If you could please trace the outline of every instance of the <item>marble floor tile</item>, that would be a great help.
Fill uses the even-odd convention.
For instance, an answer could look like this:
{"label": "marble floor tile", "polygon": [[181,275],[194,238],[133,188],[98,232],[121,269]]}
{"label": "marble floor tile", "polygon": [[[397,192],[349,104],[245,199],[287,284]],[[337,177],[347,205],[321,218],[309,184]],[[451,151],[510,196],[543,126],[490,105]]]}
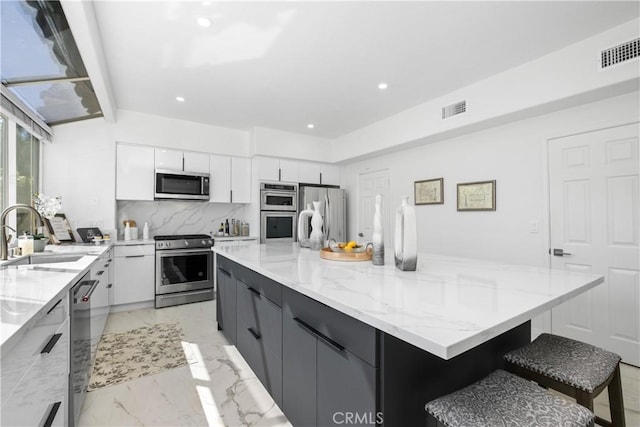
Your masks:
{"label": "marble floor tile", "polygon": [[[122,332],[135,328],[161,323],[177,323],[183,331],[182,345],[189,365],[151,376],[96,390],[88,393],[80,417],[80,426],[250,426],[287,427],[291,425],[234,346],[230,345],[217,329],[215,319],[215,300],[160,309],[153,308],[113,313],[109,317],[104,333]],[[623,364],[621,369],[627,426],[640,426],[640,369]],[[595,413],[609,420],[608,396],[605,390],[595,401]]]}

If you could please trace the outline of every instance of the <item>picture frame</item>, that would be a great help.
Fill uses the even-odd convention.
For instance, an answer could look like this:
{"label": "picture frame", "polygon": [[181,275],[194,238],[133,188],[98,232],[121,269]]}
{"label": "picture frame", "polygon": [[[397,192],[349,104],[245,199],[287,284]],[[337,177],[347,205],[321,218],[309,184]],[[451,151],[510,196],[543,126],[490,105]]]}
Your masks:
{"label": "picture frame", "polygon": [[457,184],[457,211],[496,211],[496,180],[490,180],[488,181],[470,182]]}
{"label": "picture frame", "polygon": [[423,205],[444,204],[444,195],[443,178],[436,178],[434,179],[422,180],[414,182],[414,195],[415,205]]}

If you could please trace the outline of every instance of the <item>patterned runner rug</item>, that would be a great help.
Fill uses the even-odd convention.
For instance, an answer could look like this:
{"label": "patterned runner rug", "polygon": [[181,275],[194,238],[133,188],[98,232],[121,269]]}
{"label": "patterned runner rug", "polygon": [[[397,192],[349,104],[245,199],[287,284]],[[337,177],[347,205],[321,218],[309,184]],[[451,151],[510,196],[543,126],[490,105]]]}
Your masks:
{"label": "patterned runner rug", "polygon": [[164,323],[135,329],[120,333],[112,333],[103,335],[98,345],[94,367],[89,383],[88,392],[104,387],[121,383],[145,376],[157,374],[167,370],[183,366],[188,363],[181,344],[181,330],[176,323]]}

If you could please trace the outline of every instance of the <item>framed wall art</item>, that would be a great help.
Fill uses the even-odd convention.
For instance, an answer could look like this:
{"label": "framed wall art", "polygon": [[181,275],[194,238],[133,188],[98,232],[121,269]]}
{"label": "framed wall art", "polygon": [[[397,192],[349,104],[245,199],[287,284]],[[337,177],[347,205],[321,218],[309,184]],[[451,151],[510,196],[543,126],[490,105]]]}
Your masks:
{"label": "framed wall art", "polygon": [[492,181],[487,181],[464,183],[457,184],[457,211],[496,211],[496,180],[490,180]]}
{"label": "framed wall art", "polygon": [[433,179],[417,181],[414,182],[414,195],[415,205],[444,204],[443,191],[443,178],[436,178],[438,179]]}

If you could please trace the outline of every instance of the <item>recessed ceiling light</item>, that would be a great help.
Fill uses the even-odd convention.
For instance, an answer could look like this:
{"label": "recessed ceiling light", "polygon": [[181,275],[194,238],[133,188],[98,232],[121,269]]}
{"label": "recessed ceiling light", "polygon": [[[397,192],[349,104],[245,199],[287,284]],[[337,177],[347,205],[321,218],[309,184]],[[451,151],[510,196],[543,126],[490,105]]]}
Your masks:
{"label": "recessed ceiling light", "polygon": [[382,82],[378,84],[378,89],[383,90],[387,89],[388,88],[388,84],[384,82]]}
{"label": "recessed ceiling light", "polygon": [[315,127],[314,124],[310,123],[307,125],[307,128],[312,129]]}
{"label": "recessed ceiling light", "polygon": [[180,102],[184,102],[185,100],[185,98],[181,96],[177,96],[176,99],[176,101]]}
{"label": "recessed ceiling light", "polygon": [[205,17],[199,17],[197,20],[197,22],[200,26],[205,27],[209,27],[211,24],[211,20]]}

